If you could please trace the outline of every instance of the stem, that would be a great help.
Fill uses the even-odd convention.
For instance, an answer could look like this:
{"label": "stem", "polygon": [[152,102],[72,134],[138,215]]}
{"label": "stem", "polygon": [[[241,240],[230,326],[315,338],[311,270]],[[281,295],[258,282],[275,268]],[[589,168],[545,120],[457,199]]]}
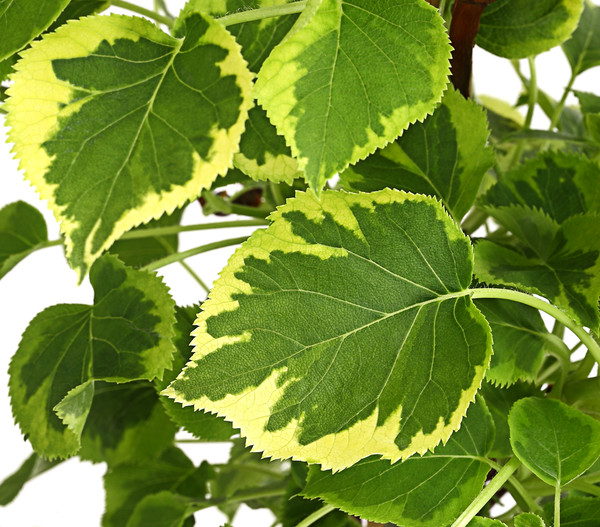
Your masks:
{"label": "stem", "polygon": [[530,494],[524,487],[520,481],[515,477],[511,476],[506,483],[507,487],[512,486],[515,492],[515,494],[511,493],[517,502],[515,495],[518,494],[526,505],[530,512],[537,513],[541,515],[542,509],[535,501],[533,497]]}
{"label": "stem", "polygon": [[182,266],[194,279],[207,294],[210,292],[210,289],[194,270],[184,261],[183,260],[179,262]]}
{"label": "stem", "polygon": [[219,241],[200,246],[189,250],[173,254],[146,265],[141,269],[148,271],[154,271],[162,267],[172,263],[179,262],[189,257],[220,248],[226,247],[243,243],[248,237],[239,237]]}
{"label": "stem", "polygon": [[164,236],[193,231],[227,228],[254,226],[264,226],[269,224],[266,220],[238,220],[240,221],[218,222],[210,222],[201,224],[187,225],[184,226],[178,225],[163,227],[159,227],[148,229],[141,229],[124,233],[120,239],[123,240],[140,238]]}
{"label": "stem", "polygon": [[306,0],[302,0],[291,3],[243,11],[226,15],[216,19],[219,22],[226,27],[232,25],[274,17],[300,13],[306,6]]}
{"label": "stem", "polygon": [[119,7],[142,15],[154,20],[171,28],[173,25],[173,20],[170,18],[162,15],[153,11],[137,5],[131,3],[125,0],[111,0],[111,4],[115,7]]}
{"label": "stem", "polygon": [[520,465],[518,458],[514,457],[508,461],[475,499],[462,513],[452,525],[451,527],[466,527],[471,520],[485,505],[506,482],[517,469]]}
{"label": "stem", "polygon": [[279,185],[275,183],[271,182],[269,182],[269,187],[274,200],[276,206],[283,205],[286,201],[281,192]]}
{"label": "stem", "polygon": [[525,118],[524,129],[527,130],[531,128],[531,124],[536,104],[537,104],[538,89],[537,86],[537,78],[535,64],[535,57],[528,57],[528,61],[530,72],[530,77],[528,93],[529,94],[528,101],[528,108],[527,113]]}
{"label": "stem", "polygon": [[561,489],[560,485],[556,485],[555,489],[554,502],[554,527],[560,527],[560,505]]}
{"label": "stem", "polygon": [[308,527],[314,523],[321,518],[333,511],[334,507],[330,505],[325,505],[307,517],[299,523],[298,523],[296,527]]}
{"label": "stem", "polygon": [[565,89],[562,97],[555,109],[550,123],[549,130],[551,131],[555,128],[559,121],[568,96],[570,92],[576,77],[576,73],[573,72]]}
{"label": "stem", "polygon": [[504,299],[513,301],[528,305],[544,312],[550,315],[569,329],[582,341],[589,351],[594,357],[596,361],[600,363],[600,346],[589,333],[587,333],[584,329],[557,307],[532,295],[517,291],[508,289],[494,288],[479,288],[470,290],[472,299],[481,298],[489,298]]}

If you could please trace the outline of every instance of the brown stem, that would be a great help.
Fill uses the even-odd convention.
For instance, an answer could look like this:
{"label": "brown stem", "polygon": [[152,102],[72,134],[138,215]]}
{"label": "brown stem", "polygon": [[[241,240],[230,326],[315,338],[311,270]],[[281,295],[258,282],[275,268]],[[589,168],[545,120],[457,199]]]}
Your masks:
{"label": "brown stem", "polygon": [[472,67],[472,52],[479,27],[480,19],[485,7],[496,0],[455,0],[452,13],[452,19],[450,27],[450,38],[453,48],[451,63],[451,79],[454,86],[466,98],[470,97],[470,86]]}

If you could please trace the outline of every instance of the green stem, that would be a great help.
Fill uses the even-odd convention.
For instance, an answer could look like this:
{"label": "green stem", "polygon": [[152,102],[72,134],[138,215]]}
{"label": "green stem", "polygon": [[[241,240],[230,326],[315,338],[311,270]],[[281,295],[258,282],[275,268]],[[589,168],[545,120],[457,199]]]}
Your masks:
{"label": "green stem", "polygon": [[468,235],[472,235],[478,228],[484,224],[489,217],[487,213],[482,210],[478,208],[473,208],[468,214],[464,220],[461,226],[464,232]]}
{"label": "green stem", "polygon": [[537,81],[537,77],[535,63],[535,57],[528,57],[528,61],[530,72],[530,76],[528,94],[529,94],[528,101],[528,108],[527,113],[525,118],[524,129],[530,129],[535,108],[537,101],[538,92]]}
{"label": "green stem", "polygon": [[526,505],[530,512],[537,513],[541,515],[542,509],[535,501],[533,497],[530,494],[524,487],[520,481],[515,477],[511,476],[507,482],[507,487],[512,486],[515,492],[514,494],[509,490],[517,502],[515,494],[518,494]]}
{"label": "green stem", "polygon": [[204,245],[185,251],[170,255],[142,267],[143,270],[150,271],[154,271],[162,267],[172,263],[179,262],[189,257],[220,248],[241,244],[248,238],[246,237],[235,238],[222,240]]}
{"label": "green stem", "polygon": [[548,348],[549,353],[556,357],[561,365],[560,370],[560,374],[558,380],[554,385],[550,394],[551,398],[561,398],[562,393],[567,375],[569,372],[571,364],[570,359],[570,351],[566,344],[560,338],[553,334],[548,334],[544,340]]}
{"label": "green stem", "polygon": [[514,457],[508,461],[469,506],[466,508],[452,525],[452,527],[465,527],[507,481],[520,465],[518,458]]}
{"label": "green stem", "polygon": [[307,517],[299,523],[298,523],[296,527],[308,527],[313,524],[321,518],[333,511],[334,507],[330,505],[325,505]]}
{"label": "green stem", "polygon": [[273,182],[269,182],[269,187],[274,200],[276,206],[283,205],[286,201],[281,192],[279,185]]}
{"label": "green stem", "polygon": [[119,7],[139,14],[145,16],[169,27],[170,29],[173,25],[173,20],[156,12],[134,4],[129,2],[125,0],[111,0],[111,4],[115,7]]}
{"label": "green stem", "polygon": [[600,498],[600,487],[592,483],[586,481],[576,480],[568,484],[568,488],[571,488]]}
{"label": "green stem", "polygon": [[566,102],[566,100],[570,92],[574,82],[576,78],[576,74],[577,73],[573,72],[559,102],[555,108],[548,130],[552,131],[557,125],[559,121]]}
{"label": "green stem", "polygon": [[560,505],[561,489],[560,485],[556,485],[555,489],[554,502],[554,527],[560,527]]}
{"label": "green stem", "polygon": [[225,228],[256,226],[264,226],[269,224],[266,220],[238,220],[240,221],[216,222],[212,222],[190,225],[178,225],[145,229],[139,229],[134,231],[130,231],[122,235],[121,240],[133,239],[151,237],[166,236],[185,232],[205,230]]}
{"label": "green stem", "polygon": [[594,357],[596,361],[600,363],[600,345],[595,341],[593,337],[574,321],[568,317],[565,313],[555,306],[545,301],[531,295],[518,291],[508,289],[494,288],[480,288],[469,290],[473,299],[482,298],[492,298],[509,300],[528,305],[544,312],[550,315],[569,329],[582,341],[589,351]]}
{"label": "green stem", "polygon": [[300,13],[306,6],[306,0],[303,0],[290,3],[243,11],[223,16],[216,20],[226,27],[232,25],[274,17]]}
{"label": "green stem", "polygon": [[182,260],[182,261],[179,262],[182,266],[194,279],[207,294],[210,292],[210,289],[200,277],[186,262]]}

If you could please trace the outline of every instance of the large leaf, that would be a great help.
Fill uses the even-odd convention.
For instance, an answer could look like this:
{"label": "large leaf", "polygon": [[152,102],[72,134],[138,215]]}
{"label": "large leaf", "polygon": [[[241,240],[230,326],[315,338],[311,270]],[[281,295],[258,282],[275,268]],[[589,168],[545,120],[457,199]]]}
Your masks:
{"label": "large leaf", "polygon": [[25,484],[32,479],[59,464],[62,461],[49,461],[34,453],[19,467],[17,471],[3,481],[0,485],[0,506],[7,506],[19,493]]}
{"label": "large leaf", "polygon": [[545,347],[550,337],[538,310],[524,305],[509,301],[494,299],[480,299],[474,302],[490,324],[494,342],[493,346],[494,352],[490,366],[486,373],[486,379],[500,385],[512,384],[519,380],[534,380],[543,360]]}
{"label": "large leaf", "polygon": [[422,122],[412,124],[398,140],[341,173],[342,182],[346,188],[361,191],[372,191],[389,187],[419,193],[429,194],[439,197],[456,219],[460,220],[472,206],[485,172],[493,165],[494,157],[492,149],[486,145],[488,134],[486,115],[477,104],[464,99],[456,90],[448,89],[440,106]]}
{"label": "large leaf", "polygon": [[490,52],[500,56],[513,59],[524,58],[542,53],[564,42],[576,28],[582,11],[583,0],[537,0],[533,3],[529,0],[497,0],[485,8],[481,18],[479,30],[476,41],[478,45]]}
{"label": "large leaf", "polygon": [[34,251],[47,241],[47,229],[45,221],[41,213],[30,205],[22,201],[18,201],[7,205],[0,210],[0,278],[10,271],[17,263]]}
{"label": "large leaf", "polygon": [[2,27],[2,37],[0,41],[0,60],[3,60],[22,48],[49,26],[54,21],[69,2],[69,0],[40,0],[33,2],[29,0],[0,0],[0,27]]}
{"label": "large leaf", "polygon": [[42,198],[47,199],[65,234],[68,260],[82,278],[93,261],[126,230],[171,211],[194,198],[231,165],[251,104],[251,77],[235,41],[220,24],[199,14],[194,14],[184,20],[177,38],[166,35],[147,20],[120,16],[94,16],[70,22],[32,45],[17,65],[8,101],[10,136],[27,178],[35,184]]}
{"label": "large leaf", "polygon": [[108,469],[104,479],[104,485],[106,492],[106,506],[102,521],[102,527],[122,527],[126,525],[136,506],[145,497],[163,491],[169,491],[201,500],[207,495],[207,481],[213,475],[210,466],[205,462],[197,468],[180,449],[171,447],[162,454],[160,458],[141,461],[137,463],[124,463]]}
{"label": "large leaf", "polygon": [[571,67],[573,74],[576,75],[593,67],[600,65],[600,6],[592,4],[589,0],[585,0],[583,12],[577,28],[570,39],[565,42],[562,47]]}
{"label": "large leaf", "polygon": [[366,195],[327,191],[318,200],[312,192],[298,194],[271,216],[273,223],[265,230],[255,232],[232,257],[210,295],[196,323],[195,352],[189,365],[164,393],[180,402],[226,416],[257,449],[274,458],[290,458],[319,463],[325,468],[341,469],[375,453],[394,460],[431,449],[457,429],[490,361],[491,340],[488,324],[472,303],[466,289],[471,282],[472,264],[470,243],[436,199],[387,189]]}
{"label": "large leaf", "polygon": [[[95,380],[122,382],[138,379],[152,379],[163,374],[172,362],[173,346],[171,342],[174,306],[166,287],[159,278],[148,273],[127,268],[114,257],[105,255],[93,268],[89,276],[95,292],[94,305],[64,304],[48,308],[35,317],[26,330],[10,365],[10,395],[15,418],[37,452],[47,458],[66,457],[75,453],[80,445],[80,435],[92,403]],[[58,404],[60,419],[54,411]]]}
{"label": "large leaf", "polygon": [[126,527],[193,527],[195,523],[192,516],[195,510],[192,500],[168,491],[161,491],[161,492],[144,497],[134,510],[132,515],[126,525]]}
{"label": "large leaf", "polygon": [[392,464],[388,461],[371,457],[333,475],[330,471],[321,471],[315,466],[311,467],[303,495],[313,498],[320,497],[327,503],[364,519],[382,523],[390,522],[405,527],[437,527],[450,524],[466,508],[482,489],[490,468],[484,459],[494,442],[494,424],[483,400],[479,399],[477,403],[471,406],[458,432],[454,433],[446,444],[423,456],[414,456],[404,461]]}
{"label": "large leaf", "polygon": [[310,0],[293,29],[264,62],[256,83],[256,97],[279,132],[283,135],[312,189],[318,193],[328,178],[395,139],[410,123],[424,118],[439,101],[447,83],[450,50],[443,22],[437,10],[422,0]]}
{"label": "large leaf", "polygon": [[518,458],[535,474],[546,483],[561,487],[578,477],[596,461],[600,455],[600,423],[578,411],[557,400],[536,398],[524,398],[514,404],[508,418],[513,449]]}
{"label": "large leaf", "polygon": [[[561,499],[560,522],[561,527],[597,527],[600,508],[600,497],[593,498],[589,497],[574,496]],[[544,506],[544,511],[549,519],[553,517],[553,503],[549,503]]]}

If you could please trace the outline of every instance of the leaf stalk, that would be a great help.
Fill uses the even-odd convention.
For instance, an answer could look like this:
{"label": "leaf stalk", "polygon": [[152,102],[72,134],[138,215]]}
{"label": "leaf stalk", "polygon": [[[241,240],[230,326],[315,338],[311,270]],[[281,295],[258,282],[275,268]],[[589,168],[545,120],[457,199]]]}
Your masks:
{"label": "leaf stalk", "polygon": [[115,7],[119,7],[144,16],[149,18],[155,21],[165,25],[170,28],[173,27],[173,20],[156,12],[137,5],[129,2],[125,0],[111,0],[111,4]]}
{"label": "leaf stalk", "polygon": [[238,24],[270,18],[299,13],[306,7],[306,0],[302,0],[286,4],[284,4],[259,8],[230,14],[215,19],[226,27],[232,25]]}

